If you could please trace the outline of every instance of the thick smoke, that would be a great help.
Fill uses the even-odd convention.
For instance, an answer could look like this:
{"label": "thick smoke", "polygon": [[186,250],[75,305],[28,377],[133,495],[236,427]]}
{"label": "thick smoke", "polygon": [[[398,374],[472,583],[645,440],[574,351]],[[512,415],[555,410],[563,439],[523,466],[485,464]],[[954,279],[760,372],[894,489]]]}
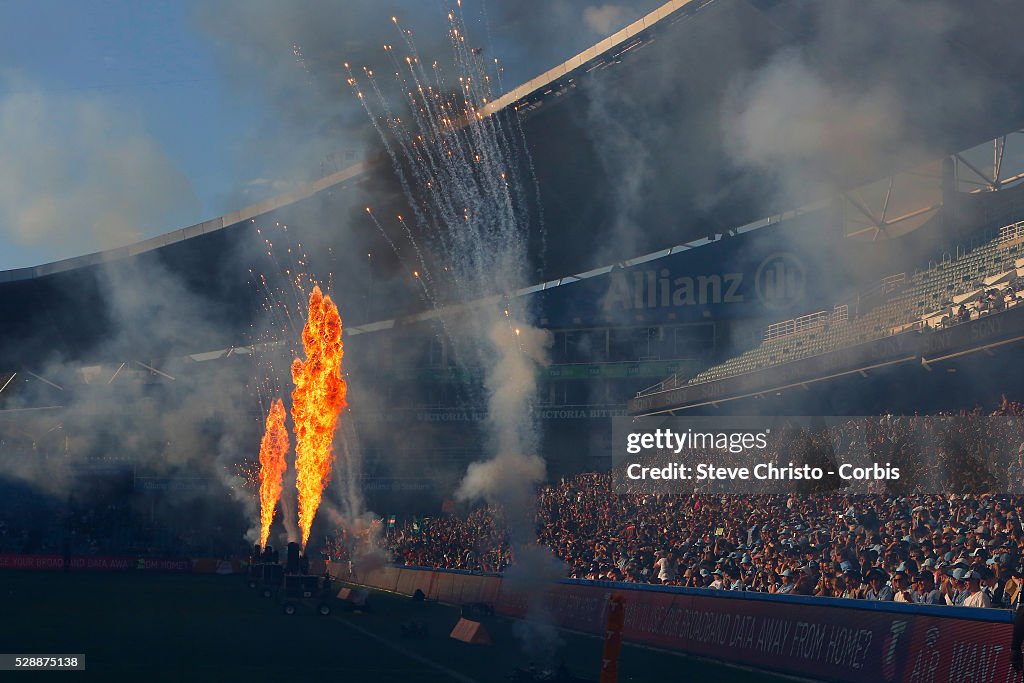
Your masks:
{"label": "thick smoke", "polygon": [[332,481],[337,482],[334,488],[340,501],[342,517],[352,522],[363,519],[366,509],[362,488],[363,459],[356,428],[351,419],[351,414],[347,412],[342,415],[338,434],[336,435],[337,453]]}
{"label": "thick smoke", "polygon": [[906,113],[896,92],[881,83],[866,91],[852,91],[814,71],[798,52],[783,52],[762,70],[736,85],[726,105],[727,152],[736,163],[769,171],[779,179],[778,186],[786,202],[827,195],[839,191],[850,178],[863,178],[879,165],[880,160],[899,150],[901,158],[922,159],[926,151],[914,149],[912,136],[908,139]]}
{"label": "thick smoke", "polygon": [[[654,40],[578,80],[575,98],[583,104],[585,128],[601,174],[589,173],[586,182],[603,188],[597,199],[608,211],[597,217],[599,239],[587,251],[601,255],[587,265],[604,264],[731,229],[752,221],[850,192],[879,218],[885,206],[887,220],[942,201],[941,157],[985,140],[970,131],[1019,124],[1020,96],[1008,91],[1001,51],[1020,57],[1020,42],[994,26],[1024,21],[1024,7],[989,1],[968,6],[952,2],[925,3],[912,0],[837,2],[711,3],[691,17],[656,30]],[[761,248],[805,254],[812,265],[833,256],[844,229],[866,241],[880,236],[864,225],[874,221],[848,203],[838,202],[815,218],[821,251],[788,227],[772,232],[772,243]],[[843,265],[853,292],[906,267],[908,250],[895,239]],[[762,321],[750,321],[750,335],[737,324],[722,321],[716,351],[726,356],[748,347],[755,328],[814,309],[780,312],[765,309]],[[897,237],[936,215],[924,211],[918,217],[889,228],[880,237]],[[887,269],[898,249],[905,258],[897,270]],[[888,174],[908,171],[895,179],[890,191]],[[770,253],[750,247],[743,254]],[[837,304],[848,292],[834,292]],[[934,256],[915,254],[918,263]],[[616,323],[635,325],[623,316]]]}
{"label": "thick smoke", "polygon": [[[725,163],[762,179],[764,213],[798,207],[847,192],[851,200],[875,215],[870,219],[857,207],[826,219],[843,225],[821,225],[822,231],[841,240],[847,235],[859,235],[862,240],[894,238],[919,226],[933,214],[880,230],[873,227],[883,215],[888,219],[942,202],[941,157],[956,150],[949,142],[972,125],[1000,98],[999,78],[963,49],[959,37],[975,21],[962,3],[895,1],[812,3],[800,22],[805,34],[800,41],[775,48],[756,67],[739,71],[729,83],[722,99],[720,127]],[[872,252],[862,249],[860,262],[848,264],[849,292],[832,292],[837,304],[850,292],[867,287],[874,278],[897,271],[885,269],[895,253],[903,253],[904,263],[922,263],[933,254],[909,253],[898,243]],[[774,247],[786,249],[788,239],[812,261],[828,258],[827,251],[818,256],[801,237],[781,231]],[[893,173],[901,173],[890,186],[888,179],[866,185]],[[963,147],[982,141],[964,138]]]}
{"label": "thick smoke", "polygon": [[570,58],[663,4],[660,0],[627,0],[613,3],[585,0],[529,0],[525,2],[490,2],[485,5],[490,22],[490,34],[493,38],[495,52],[509,68],[505,85],[511,88]]}
{"label": "thick smoke", "polygon": [[503,578],[504,584],[515,594],[525,596],[527,601],[527,618],[515,624],[513,628],[514,635],[521,643],[524,654],[530,659],[543,666],[551,666],[558,652],[564,643],[556,626],[547,595],[548,588],[566,575],[566,566],[545,546],[533,544],[516,547],[516,563],[507,569]]}
{"label": "thick smoke", "polygon": [[[19,79],[4,79],[0,84],[9,93],[0,97],[0,233],[0,237],[30,250],[40,263],[129,244],[155,229],[176,227],[198,222],[199,204],[187,179],[146,131],[142,121],[108,99],[93,95],[45,92]],[[0,267],[37,265],[33,263],[9,263]]]}
{"label": "thick smoke", "polygon": [[[815,3],[802,21],[809,35],[797,46],[783,46],[756,68],[742,73],[731,82],[722,107],[722,130],[727,155],[736,165],[766,172],[774,181],[784,204],[797,203],[862,184],[890,171],[905,170],[954,150],[947,149],[949,135],[985,111],[1002,90],[997,77],[957,43],[973,18],[963,3],[874,0],[867,2]],[[880,15],[888,18],[882,23],[872,20]]]}
{"label": "thick smoke", "polygon": [[[978,3],[969,10],[961,2],[871,1],[838,0],[819,3],[711,3],[683,21],[660,25],[647,45],[621,54],[620,60],[578,79],[577,92],[586,112],[585,127],[605,191],[598,199],[609,210],[599,218],[596,265],[674,245],[827,198],[984,141],[969,132],[1004,119],[1006,131],[1019,124],[1020,97],[1009,89],[1006,64],[1024,52],[1010,31],[994,28],[1024,21],[1024,8],[997,2]],[[925,192],[896,188],[905,204],[931,204],[937,181]]]}
{"label": "thick smoke", "polygon": [[634,13],[632,9],[621,5],[606,4],[597,6],[591,6],[584,8],[582,16],[584,25],[595,35],[604,36],[610,35],[620,28],[628,24]]}
{"label": "thick smoke", "polygon": [[347,532],[345,541],[352,564],[350,568],[358,576],[384,565],[388,559],[385,555],[381,535],[382,530],[377,516],[367,508],[362,488],[364,471],[362,451],[352,412],[347,410],[341,416],[334,440],[335,457],[330,488],[325,491],[325,498],[321,508],[333,528],[343,525]]}
{"label": "thick smoke", "polygon": [[511,327],[507,320],[497,320],[490,329],[489,338],[496,357],[493,367],[486,370],[485,382],[488,399],[488,415],[495,451],[492,458],[470,465],[458,491],[459,497],[469,500],[483,499],[502,507],[515,544],[524,544],[534,540],[533,517],[536,487],[546,476],[545,462],[540,456],[536,427],[530,418],[537,387],[537,369],[548,364],[547,351],[551,341],[549,332],[529,326]]}
{"label": "thick smoke", "polygon": [[299,542],[300,537],[297,514],[297,496],[294,465],[286,472],[281,500],[282,521],[284,528],[284,534],[282,538],[282,546],[292,542]]}
{"label": "thick smoke", "polygon": [[[146,509],[136,512],[147,519],[156,514],[176,531],[214,553],[241,541],[246,528],[260,518],[257,503],[239,463],[254,459],[261,431],[249,385],[253,368],[244,356],[199,365],[185,354],[222,348],[227,329],[211,299],[169,271],[153,253],[132,259],[115,260],[77,274],[82,285],[94,277],[99,304],[94,313],[103,336],[82,330],[81,360],[55,357],[19,367],[19,376],[33,379],[5,397],[4,409],[55,406],[52,410],[27,412],[22,424],[40,449],[31,460],[40,466],[29,469],[12,467],[18,458],[4,457],[3,479],[19,481],[54,501],[88,501],[106,488],[103,462],[114,462],[134,480],[135,489],[148,491],[143,497],[129,497],[136,503],[146,497]],[[46,431],[58,430],[65,436],[63,444],[46,444]],[[24,341],[41,349],[52,348],[53,340],[43,337]]]}

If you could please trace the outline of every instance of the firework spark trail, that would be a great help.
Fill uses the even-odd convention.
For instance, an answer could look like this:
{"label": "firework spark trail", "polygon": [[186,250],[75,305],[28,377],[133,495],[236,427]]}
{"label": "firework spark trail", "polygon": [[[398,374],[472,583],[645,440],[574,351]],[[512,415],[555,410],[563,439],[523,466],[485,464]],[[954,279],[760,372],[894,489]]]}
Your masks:
{"label": "firework spark trail", "polygon": [[[280,230],[286,240],[289,240],[286,249],[288,260],[287,267],[283,266],[275,252],[273,242],[269,239],[264,239],[267,249],[267,254],[271,259],[275,269],[279,272],[283,271],[288,278],[291,285],[290,292],[293,298],[286,304],[281,304],[293,326],[293,330],[298,333],[291,318],[290,308],[293,304],[296,312],[301,312],[303,308],[303,300],[306,296],[306,292],[302,284],[302,279],[308,266],[308,257],[304,252],[296,260],[290,243],[287,225],[282,226],[279,222],[274,225]],[[302,250],[302,244],[298,243],[298,249]],[[261,229],[257,227],[257,232],[262,235]],[[280,304],[276,300],[274,304]]]}
{"label": "firework spark trail", "polygon": [[278,293],[269,284],[265,275],[259,274],[257,280],[264,294],[265,299],[264,304],[264,309],[271,317],[271,324],[277,326],[279,332],[287,333],[287,328],[291,330],[294,336],[299,336],[299,329],[287,305],[281,303]]}
{"label": "firework spark trail", "polygon": [[306,77],[305,79],[307,86],[312,86],[313,83],[312,78],[312,73],[304,56],[301,46],[297,44],[292,44],[292,53],[296,62],[304,72]]}
{"label": "firework spark trail", "polygon": [[439,309],[439,304],[436,297],[431,293],[426,292],[426,286],[433,287],[433,282],[427,262],[412,232],[401,215],[397,215],[397,219],[416,254],[420,266],[423,271],[426,284],[424,289],[428,296],[435,310]]}
{"label": "firework spark trail", "polygon": [[261,528],[260,545],[265,546],[269,537],[270,529],[281,494],[283,477],[286,467],[286,456],[291,444],[285,423],[286,414],[282,400],[278,398],[271,405],[266,421],[265,430],[260,449],[259,492],[261,507]]}
{"label": "firework spark trail", "polygon": [[[437,84],[436,90],[430,83],[422,67],[411,33],[401,28],[396,17],[391,17],[411,55],[404,60],[409,71],[411,83],[401,78],[401,67],[389,45],[386,50],[399,69],[395,74],[406,96],[419,135],[405,128],[399,117],[392,115],[387,100],[381,92],[370,70],[366,71],[388,125],[405,158],[428,163],[410,166],[415,180],[421,189],[427,189],[435,205],[444,206],[449,214],[455,210],[454,202],[458,199],[447,193],[435,182],[445,158],[442,150],[447,149],[449,160],[453,154],[442,133],[432,123],[440,120],[457,133],[457,129],[451,125],[455,118],[440,95],[443,91],[443,80],[436,62],[434,68]],[[424,216],[417,202],[412,202],[413,209],[420,221],[430,225],[445,251],[451,251],[453,246],[447,239],[444,223],[439,223],[435,216]],[[395,168],[408,192],[408,183],[401,168]],[[389,150],[393,160],[398,163],[393,151]]]}
{"label": "firework spark trail", "polygon": [[[276,352],[282,345],[281,340],[300,336],[288,309],[279,302],[279,298],[263,274],[256,275],[250,267],[250,282],[263,297],[262,307],[269,317],[271,328],[257,332],[254,324],[252,335],[253,351],[251,355],[255,372],[255,388],[259,405],[265,419],[270,412],[270,397],[279,396],[283,393],[280,373],[276,370],[273,358]],[[293,332],[289,336],[289,328]]]}
{"label": "firework spark trail", "polygon": [[347,387],[341,373],[343,353],[342,322],[337,308],[329,296],[323,296],[319,286],[315,286],[309,296],[308,318],[302,334],[302,340],[307,360],[294,359],[292,366],[292,376],[295,387],[292,393],[292,417],[296,440],[295,466],[301,536],[301,545],[304,550],[309,538],[312,523],[320,504],[324,488],[329,481],[334,457],[332,443],[339,415],[346,406]]}
{"label": "firework spark trail", "polygon": [[371,207],[366,207],[366,212],[379,232],[388,243],[392,251],[398,259],[402,259],[401,254],[398,248],[388,234],[383,228],[372,211]]}
{"label": "firework spark trail", "polygon": [[[418,246],[410,235],[410,240],[419,260],[419,267],[423,272],[422,277],[419,270],[413,271],[413,276],[417,281],[427,302],[436,310],[439,308],[438,302],[432,291],[429,273],[425,262]],[[397,247],[373,213],[370,207],[366,207],[366,211],[380,234],[385,238],[396,257],[405,265],[405,261]],[[398,220],[402,221],[400,215]]]}
{"label": "firework spark trail", "polygon": [[[256,324],[251,324],[251,333],[252,353],[250,354],[254,367],[255,378],[253,383],[263,418],[267,417],[270,407],[270,397],[282,395],[281,385],[271,357],[271,350],[280,345],[279,337],[272,334],[270,330],[256,331]],[[276,303],[276,299],[263,274],[256,275],[252,267],[249,267],[249,281],[258,295],[262,296],[261,308],[270,317],[271,327],[282,338],[286,338],[290,319],[281,315],[281,306]]]}
{"label": "firework spark trail", "polygon": [[[267,280],[266,275],[261,273],[256,280],[264,292],[266,309],[274,317],[279,316],[280,312],[284,312],[288,324],[294,335],[298,336],[299,330],[291,314],[290,306],[282,302],[274,288],[271,287]],[[259,237],[263,240],[267,250],[267,254],[278,271],[283,270],[274,254],[272,241],[263,237],[263,229],[257,226],[256,230]],[[296,298],[296,309],[301,311],[301,301]]]}
{"label": "firework spark trail", "polygon": [[[538,187],[531,192],[522,183],[523,177],[535,180],[535,174],[521,172],[531,164],[519,122],[508,123],[518,115],[506,110],[485,117],[482,110],[492,98],[491,82],[477,51],[468,45],[461,9],[448,15],[456,75],[446,86],[444,70],[435,62],[431,71],[421,60],[411,36],[392,18],[410,55],[396,71],[397,85],[402,88],[409,113],[405,121],[393,115],[369,68],[364,71],[373,106],[352,74],[349,80],[381,137],[411,208],[417,235],[425,236],[434,254],[444,259],[445,269],[457,294],[500,294],[505,306],[483,306],[458,319],[460,334],[450,336],[457,345],[457,356],[484,370],[482,389],[488,393],[488,422],[493,458],[470,466],[458,492],[462,498],[483,498],[505,509],[514,544],[522,547],[534,541],[534,486],[544,478],[544,462],[537,456],[538,438],[534,409],[537,367],[545,364],[548,335],[530,325],[529,303],[511,295],[525,281],[528,267],[529,201],[537,197]],[[385,112],[383,125],[374,115],[374,107]]]}
{"label": "firework spark trail", "polygon": [[[471,113],[475,110],[468,104],[459,115],[429,87],[425,88],[409,61],[411,77],[416,85],[406,91],[414,97],[410,103],[415,124],[421,133],[416,139],[438,141],[437,145],[423,144],[424,154],[413,158],[412,170],[418,185],[430,191],[432,205],[439,219],[429,222],[445,226],[442,235],[452,237],[455,248],[444,249],[470,258],[468,271],[477,274],[488,269],[486,256],[476,243],[483,236],[484,241],[506,243],[517,238],[515,228],[524,216],[514,208],[505,170],[488,162],[493,158],[488,149],[496,143],[499,159],[508,147],[493,120],[481,121]],[[476,226],[468,225],[466,230],[460,224],[471,224],[485,212],[480,209],[500,208],[498,220],[479,221],[483,235],[475,236],[470,234]],[[485,160],[483,172],[474,173],[474,165],[480,165]],[[471,125],[457,126],[452,123],[457,118]],[[421,100],[416,100],[414,93],[421,93]],[[431,153],[439,148],[447,153]],[[473,213],[467,205],[474,205]]]}
{"label": "firework spark trail", "polygon": [[[388,129],[392,134],[392,138],[398,145],[402,156],[406,158],[421,158],[425,153],[430,161],[435,161],[431,155],[433,147],[429,145],[420,145],[420,151],[415,151],[417,139],[422,141],[422,136],[414,136],[403,124],[400,117],[393,113],[387,99],[380,89],[372,70],[364,67],[364,72],[373,91]],[[422,177],[417,168],[413,166],[414,181],[430,189],[433,201],[444,201],[444,196],[437,193],[429,178]],[[433,219],[423,214],[417,203],[413,203],[412,208],[422,222],[432,223]],[[407,195],[411,197],[409,187],[402,169],[396,168]],[[400,71],[401,66],[395,58],[392,46],[385,46],[385,50]],[[418,110],[413,93],[409,90],[407,94],[412,106],[411,110],[414,116]],[[389,141],[385,139],[385,145],[394,162],[397,158]],[[400,73],[396,71],[396,76],[404,91],[409,87],[401,78]],[[446,237],[434,224],[435,232],[443,241]],[[406,63],[411,68],[416,58],[407,58]],[[368,105],[364,100],[364,109],[371,115]],[[409,234],[415,248],[419,253],[419,247]],[[403,31],[406,41],[410,40]],[[378,133],[382,132],[378,126]]]}
{"label": "firework spark trail", "polygon": [[[397,177],[406,196],[412,198],[413,192],[406,175],[401,167],[399,159],[403,157],[409,158],[411,155],[402,136],[397,137],[401,148],[401,155],[397,153],[392,146],[390,138],[381,127],[348,63],[344,63],[344,68],[348,77],[347,82],[363,108],[375,130],[382,141],[386,152],[391,160]],[[386,99],[377,89],[380,103],[385,114],[385,120],[389,129],[394,131],[392,121],[397,121],[397,117],[390,117]],[[422,212],[417,202],[412,202],[411,205],[418,220],[422,223],[429,223],[430,219]],[[385,50],[390,50],[390,46],[385,46]],[[368,76],[369,80],[373,81],[373,76]]]}
{"label": "firework spark trail", "polygon": [[[432,92],[416,88],[409,91],[422,93],[422,104],[413,110],[426,112],[417,122],[419,126],[431,132],[431,138],[444,141],[448,154],[439,156],[443,163],[429,170],[436,175],[440,173],[445,182],[431,184],[451,192],[455,200],[439,204],[448,204],[448,220],[442,222],[450,228],[456,222],[458,207],[462,207],[463,220],[468,222],[476,216],[466,216],[469,206],[476,204],[474,211],[501,208],[504,215],[495,220],[493,216],[480,222],[487,238],[495,238],[501,242],[516,241],[519,236],[517,228],[527,216],[512,203],[503,161],[511,165],[516,162],[508,135],[499,129],[498,117],[481,117],[476,102],[486,102],[491,95],[487,78],[465,42],[465,29],[460,16],[449,13],[451,43],[457,67],[464,75],[459,78],[462,107],[460,112],[442,97],[428,97]],[[421,67],[418,77],[414,65],[419,62],[410,63],[410,72],[417,85],[427,78]],[[475,270],[487,262],[478,260],[481,254],[471,247],[467,252],[477,262]],[[481,206],[478,201],[481,195],[491,200]],[[471,246],[463,241],[459,246],[462,251]],[[443,78],[439,69],[434,69],[438,79]]]}

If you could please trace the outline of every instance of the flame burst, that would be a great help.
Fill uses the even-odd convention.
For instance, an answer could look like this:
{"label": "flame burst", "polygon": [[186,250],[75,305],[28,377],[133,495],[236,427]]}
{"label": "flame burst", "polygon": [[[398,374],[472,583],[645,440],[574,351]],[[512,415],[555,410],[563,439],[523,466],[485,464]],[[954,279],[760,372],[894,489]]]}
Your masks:
{"label": "flame burst", "polygon": [[341,375],[341,366],[343,355],[342,322],[337,308],[329,296],[324,296],[317,285],[310,294],[308,320],[301,333],[307,360],[294,359],[292,367],[292,376],[295,387],[292,393],[292,415],[296,440],[296,467],[301,545],[304,550],[309,537],[313,519],[320,504],[323,490],[330,478],[333,460],[332,441],[339,414],[346,406],[346,384]]}
{"label": "flame burst", "polygon": [[260,447],[259,491],[261,507],[261,547],[266,545],[277,504],[282,492],[282,481],[286,466],[286,456],[290,446],[289,437],[285,423],[286,414],[282,399],[276,399],[272,404],[266,420],[265,432]]}

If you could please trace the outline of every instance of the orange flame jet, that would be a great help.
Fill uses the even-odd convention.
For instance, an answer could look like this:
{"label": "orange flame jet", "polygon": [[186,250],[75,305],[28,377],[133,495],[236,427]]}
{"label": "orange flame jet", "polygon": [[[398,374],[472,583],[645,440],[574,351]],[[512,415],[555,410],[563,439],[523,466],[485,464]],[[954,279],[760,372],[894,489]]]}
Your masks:
{"label": "orange flame jet", "polygon": [[283,475],[287,467],[286,456],[290,447],[289,435],[285,423],[286,414],[282,399],[276,399],[272,404],[266,420],[265,431],[261,444],[260,452],[259,491],[261,507],[261,546],[265,548],[277,505],[281,495]]}
{"label": "orange flame jet", "polygon": [[314,517],[320,504],[323,491],[330,479],[333,460],[332,441],[339,414],[346,406],[347,385],[340,375],[343,355],[342,322],[336,306],[329,296],[324,296],[317,285],[310,294],[308,320],[301,333],[307,360],[294,359],[292,366],[292,376],[295,387],[292,393],[292,415],[296,440],[296,457],[295,462],[302,550],[305,550]]}

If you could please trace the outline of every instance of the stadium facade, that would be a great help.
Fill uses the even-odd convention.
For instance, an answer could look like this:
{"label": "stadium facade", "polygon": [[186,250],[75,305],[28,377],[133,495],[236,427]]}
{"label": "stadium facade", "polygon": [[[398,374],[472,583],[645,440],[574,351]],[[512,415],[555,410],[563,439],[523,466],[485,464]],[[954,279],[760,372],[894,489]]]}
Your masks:
{"label": "stadium facade", "polygon": [[[866,74],[820,45],[806,4],[784,0],[675,1],[497,101],[493,114],[522,125],[540,195],[529,240],[534,281],[521,283],[541,325],[552,334],[551,364],[544,372],[538,409],[544,429],[544,448],[551,475],[608,466],[611,416],[679,410],[816,410],[852,414],[925,405],[892,401],[892,387],[911,383],[934,400],[939,386],[952,401],[933,400],[937,408],[981,401],[1018,380],[1008,351],[1024,334],[1014,310],[978,324],[949,329],[949,346],[918,349],[931,327],[922,320],[959,304],[953,299],[978,290],[976,281],[1017,271],[1016,238],[999,230],[1024,218],[1024,190],[1004,153],[1019,141],[1024,115],[1024,76],[1015,68],[1022,50],[998,1],[978,3],[952,43],[908,69]],[[447,490],[481,453],[483,407],[464,391],[478,373],[456,363],[439,314],[424,300],[409,264],[400,227],[383,220],[384,237],[365,216],[367,204],[384,217],[404,212],[404,200],[388,162],[374,159],[253,207],[121,249],[0,274],[1,355],[0,406],[8,437],[30,414],[60,416],[68,386],[87,386],[91,400],[113,399],[125,382],[172,394],[261,372],[253,360],[267,330],[284,329],[269,319],[298,304],[290,287],[292,271],[301,268],[330,285],[345,319],[350,400],[366,458],[365,488],[378,494]],[[823,74],[855,83],[874,78],[903,93],[914,141],[852,163],[817,161],[830,183],[787,188],[770,170],[741,167],[729,158],[719,112],[738,82],[784,50],[800,50]],[[848,339],[811,351],[810,335],[860,320],[943,267],[952,272],[962,256],[986,248],[1004,255],[911,312],[870,339]],[[970,106],[922,81],[952,65],[981,83]],[[762,357],[690,384],[698,375],[780,342],[791,346],[781,357]],[[885,344],[888,337],[900,340],[874,356],[838,358],[833,352],[858,344]],[[885,21],[886,3],[866,3],[863,24]],[[74,434],[58,442],[35,432],[32,447],[68,449]],[[237,407],[258,428],[259,399]],[[637,163],[647,167],[642,188],[628,191]],[[186,478],[153,476],[147,486],[155,490]],[[975,378],[998,378],[997,384],[952,377],[958,366]],[[921,360],[935,356],[952,356],[940,370]],[[499,292],[475,305],[502,305]]]}

